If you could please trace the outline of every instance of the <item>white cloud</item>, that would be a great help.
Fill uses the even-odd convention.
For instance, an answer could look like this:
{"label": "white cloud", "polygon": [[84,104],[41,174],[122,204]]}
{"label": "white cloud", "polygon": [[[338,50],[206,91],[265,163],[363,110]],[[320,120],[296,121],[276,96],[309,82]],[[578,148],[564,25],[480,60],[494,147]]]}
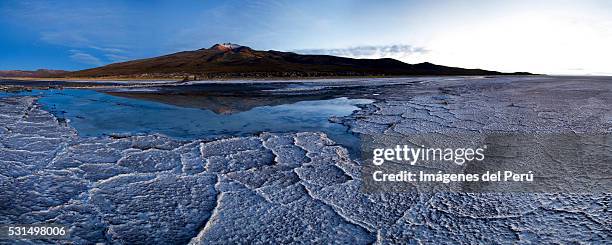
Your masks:
{"label": "white cloud", "polygon": [[121,55],[107,53],[103,55],[109,60],[113,62],[120,62],[129,60],[129,57],[128,57]]}
{"label": "white cloud", "polygon": [[99,66],[103,64],[103,62],[98,58],[88,53],[84,52],[80,50],[76,50],[72,49],[74,50],[69,50],[71,54],[70,58],[80,63],[86,64]]}
{"label": "white cloud", "polygon": [[41,40],[53,44],[66,46],[73,47],[77,47],[85,45],[91,42],[90,40],[84,36],[78,33],[71,31],[45,31],[41,33]]}
{"label": "white cloud", "polygon": [[126,51],[122,49],[118,48],[110,47],[105,47],[93,46],[89,46],[89,48],[97,50],[108,53],[112,53],[116,54],[121,53],[125,53]]}
{"label": "white cloud", "polygon": [[329,55],[353,58],[392,58],[404,61],[406,61],[413,57],[423,55],[430,51],[425,48],[402,44],[395,45],[388,45],[370,46],[372,45],[350,47],[348,48],[326,49],[308,49],[294,50],[293,52],[304,54],[316,54]]}

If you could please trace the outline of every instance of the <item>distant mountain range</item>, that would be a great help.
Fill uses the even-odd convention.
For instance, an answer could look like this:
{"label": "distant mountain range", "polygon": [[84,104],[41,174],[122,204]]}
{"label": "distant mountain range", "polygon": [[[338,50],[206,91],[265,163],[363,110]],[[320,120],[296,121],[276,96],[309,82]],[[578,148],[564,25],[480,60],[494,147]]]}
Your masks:
{"label": "distant mountain range", "polygon": [[0,77],[26,77],[39,78],[58,77],[63,76],[70,72],[62,70],[59,70],[38,69],[38,70],[33,71],[19,70],[0,70]]}
{"label": "distant mountain range", "polygon": [[[504,73],[479,69],[467,69],[437,65],[430,63],[408,64],[391,58],[373,59],[357,59],[324,55],[303,55],[290,52],[283,52],[271,50],[265,51],[254,50],[248,47],[229,43],[215,45],[211,47],[192,51],[186,51],[157,57],[130,61],[111,64],[95,68],[65,73],[49,73],[49,75],[73,78],[104,78],[149,79],[160,78],[193,80],[223,78],[257,78],[280,77],[325,77],[348,76],[391,76],[414,75],[528,75],[531,73],[520,72],[516,73]],[[35,77],[41,77],[37,73]]]}

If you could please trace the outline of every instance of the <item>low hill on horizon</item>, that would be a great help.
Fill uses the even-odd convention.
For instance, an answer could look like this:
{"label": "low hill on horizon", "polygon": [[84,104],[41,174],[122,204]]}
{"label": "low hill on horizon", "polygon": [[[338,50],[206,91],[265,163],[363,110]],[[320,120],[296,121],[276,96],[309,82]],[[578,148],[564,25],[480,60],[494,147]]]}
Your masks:
{"label": "low hill on horizon", "polygon": [[61,70],[39,69],[37,70],[32,71],[24,70],[0,70],[0,77],[24,77],[37,78],[41,78],[60,77],[65,75],[70,72],[69,71]]}

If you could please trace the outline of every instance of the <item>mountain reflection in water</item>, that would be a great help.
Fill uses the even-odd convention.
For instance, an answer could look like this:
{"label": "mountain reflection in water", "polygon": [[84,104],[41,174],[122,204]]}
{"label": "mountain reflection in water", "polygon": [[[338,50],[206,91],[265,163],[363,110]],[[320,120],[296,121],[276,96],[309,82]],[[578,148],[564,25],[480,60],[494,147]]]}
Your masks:
{"label": "mountain reflection in water", "polygon": [[212,111],[216,113],[225,115],[248,111],[254,108],[265,106],[274,106],[286,104],[291,104],[302,101],[306,101],[327,100],[335,98],[329,95],[289,96],[250,96],[250,97],[231,95],[214,95],[212,96],[204,94],[169,94],[147,93],[140,93],[108,92],[108,94],[121,97],[144,100],[178,106],[180,107],[204,109]]}
{"label": "mountain reflection in water", "polygon": [[12,95],[31,95],[40,97],[38,103],[42,104],[44,109],[52,113],[61,120],[66,120],[82,136],[127,135],[160,133],[174,138],[190,140],[197,139],[211,139],[221,137],[254,135],[263,132],[324,132],[333,140],[349,149],[353,154],[359,145],[359,138],[348,131],[346,126],[328,121],[331,117],[348,115],[358,109],[357,105],[371,103],[369,99],[351,99],[344,97],[333,98],[327,95],[295,96],[266,96],[242,97],[234,95],[209,96],[190,94],[157,94],[153,92],[125,93],[111,92],[106,93],[87,89],[66,89],[62,90],[50,89],[16,93]]}

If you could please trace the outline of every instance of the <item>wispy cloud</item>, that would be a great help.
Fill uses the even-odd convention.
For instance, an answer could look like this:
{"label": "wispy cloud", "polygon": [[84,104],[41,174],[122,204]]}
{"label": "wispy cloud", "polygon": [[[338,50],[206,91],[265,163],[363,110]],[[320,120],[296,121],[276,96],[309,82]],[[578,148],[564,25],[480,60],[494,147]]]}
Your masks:
{"label": "wispy cloud", "polygon": [[121,55],[116,54],[112,54],[106,53],[108,54],[104,54],[104,55],[109,61],[114,62],[120,62],[129,60],[129,57]]}
{"label": "wispy cloud", "polygon": [[118,48],[110,47],[105,47],[93,46],[89,46],[89,48],[93,49],[107,53],[115,53],[113,54],[125,53],[126,51],[122,49]]}
{"label": "wispy cloud", "polygon": [[111,47],[91,46],[86,47],[88,48],[77,49],[73,49],[69,50],[70,54],[69,57],[73,60],[78,62],[82,64],[93,65],[98,66],[110,63],[126,61],[130,59],[128,52],[120,48]]}
{"label": "wispy cloud", "polygon": [[88,53],[84,52],[80,50],[76,50],[72,49],[74,50],[69,50],[70,54],[70,58],[80,63],[99,66],[103,64],[103,62],[98,58]]}
{"label": "wispy cloud", "polygon": [[41,40],[48,43],[53,44],[72,47],[77,47],[81,46],[86,45],[91,42],[90,40],[83,35],[79,33],[71,31],[42,31],[40,35]]}
{"label": "wispy cloud", "polygon": [[120,62],[129,60],[130,58],[127,51],[123,49],[114,47],[107,47],[93,46],[88,47],[93,50],[101,53],[101,55],[105,57],[107,61],[112,62]]}
{"label": "wispy cloud", "polygon": [[315,54],[330,55],[354,58],[388,58],[405,59],[411,56],[425,54],[430,51],[423,47],[413,47],[415,46],[400,44],[402,45],[390,45],[368,46],[358,46],[346,48],[328,49],[307,49],[293,50],[293,52],[304,54]]}
{"label": "wispy cloud", "polygon": [[[55,2],[41,1],[8,1],[0,13],[14,25],[21,26],[26,30],[38,33],[41,41],[50,44],[62,46],[72,49],[77,49],[81,50],[89,48],[94,49],[98,46],[103,48],[115,46],[124,42],[126,30],[125,13],[121,6],[107,1],[90,2],[70,1],[59,1]],[[98,51],[113,53],[113,50],[100,50]]]}

